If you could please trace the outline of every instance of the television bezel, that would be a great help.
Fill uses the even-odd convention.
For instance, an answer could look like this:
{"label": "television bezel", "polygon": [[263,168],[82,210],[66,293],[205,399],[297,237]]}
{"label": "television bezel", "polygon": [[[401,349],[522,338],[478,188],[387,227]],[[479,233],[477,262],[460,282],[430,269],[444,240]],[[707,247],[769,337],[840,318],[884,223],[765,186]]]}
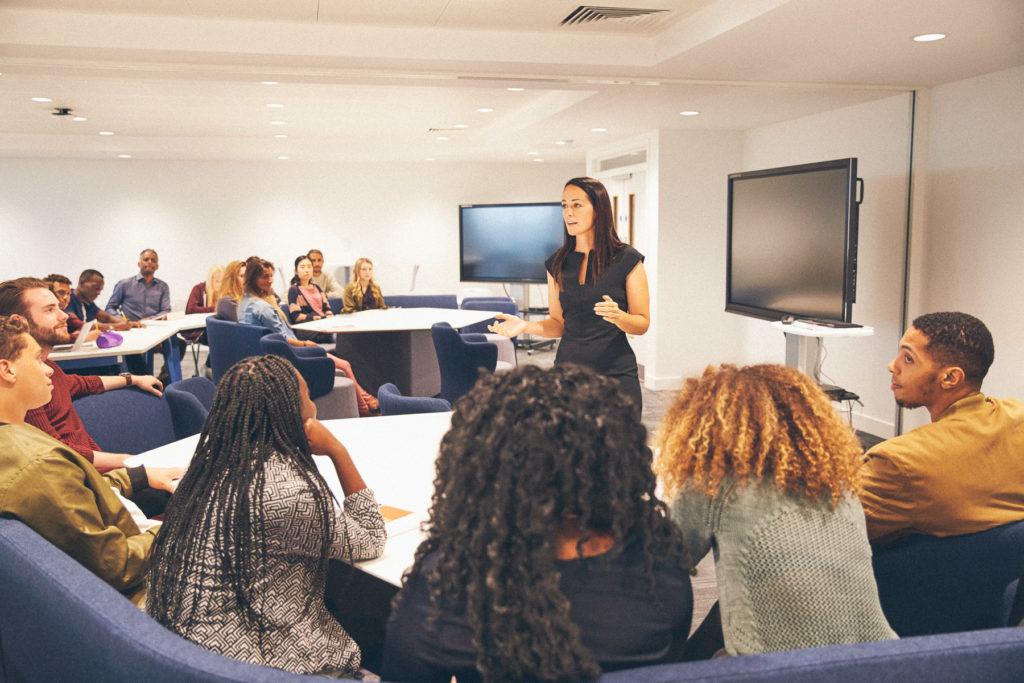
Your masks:
{"label": "television bezel", "polygon": [[[459,204],[459,258],[460,282],[480,282],[526,284],[547,284],[546,276],[540,279],[528,278],[474,277],[468,280],[465,275],[464,246],[464,232],[463,213],[464,209],[481,208],[514,208],[540,206],[549,207],[558,207],[561,211],[561,202],[557,201],[547,202],[501,203],[491,204]],[[565,232],[564,221],[562,227],[563,239]]]}
{"label": "television bezel", "polygon": [[[776,321],[788,316],[852,324],[853,306],[856,300],[857,255],[859,231],[859,206],[863,199],[863,180],[857,177],[857,157],[851,157],[826,161],[735,173],[728,175],[727,242],[726,267],[726,311],[759,319]],[[732,301],[733,198],[734,186],[737,181],[768,177],[773,177],[838,169],[847,170],[846,187],[846,206],[844,214],[844,268],[842,290],[842,312],[839,317],[796,311],[768,308]],[[861,194],[859,200],[856,193],[860,184]]]}

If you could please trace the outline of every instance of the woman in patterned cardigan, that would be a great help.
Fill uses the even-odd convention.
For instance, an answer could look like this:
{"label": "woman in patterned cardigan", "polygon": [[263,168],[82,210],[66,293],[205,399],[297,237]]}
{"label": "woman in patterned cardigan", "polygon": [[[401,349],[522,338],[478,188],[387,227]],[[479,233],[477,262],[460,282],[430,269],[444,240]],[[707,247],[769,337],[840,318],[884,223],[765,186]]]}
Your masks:
{"label": "woman in patterned cardigan", "polygon": [[[379,557],[385,542],[384,523],[372,491],[367,488],[344,446],[318,421],[304,381],[288,362],[272,354],[241,360],[222,377],[193,459],[165,513],[165,522],[155,545],[148,584],[147,611],[162,624],[207,649],[242,660],[301,673],[352,675],[359,671],[360,652],[356,643],[327,611],[323,601],[329,559],[356,560]],[[338,507],[311,454],[327,454],[333,461],[346,498]]]}

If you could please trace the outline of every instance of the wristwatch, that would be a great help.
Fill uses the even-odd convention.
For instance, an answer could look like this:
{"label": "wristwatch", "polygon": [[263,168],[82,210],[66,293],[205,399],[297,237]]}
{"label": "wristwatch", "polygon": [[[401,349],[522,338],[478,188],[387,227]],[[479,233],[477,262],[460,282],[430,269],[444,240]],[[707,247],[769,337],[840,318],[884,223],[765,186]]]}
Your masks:
{"label": "wristwatch", "polygon": [[133,385],[133,379],[132,374],[128,372],[124,372],[119,375],[126,380],[125,388]]}

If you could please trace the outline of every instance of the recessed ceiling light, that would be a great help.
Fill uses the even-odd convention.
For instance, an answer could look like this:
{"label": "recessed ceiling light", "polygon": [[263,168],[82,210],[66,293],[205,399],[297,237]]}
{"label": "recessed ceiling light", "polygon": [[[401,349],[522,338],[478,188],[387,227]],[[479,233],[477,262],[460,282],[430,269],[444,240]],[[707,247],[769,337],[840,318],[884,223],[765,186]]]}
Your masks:
{"label": "recessed ceiling light", "polygon": [[525,91],[525,88],[519,87],[510,87],[506,89],[511,92],[520,92]]}
{"label": "recessed ceiling light", "polygon": [[424,160],[428,162],[432,162],[437,160],[434,158],[425,158]]}
{"label": "recessed ceiling light", "polygon": [[270,124],[273,125],[286,125],[286,122],[284,121],[271,121]]}
{"label": "recessed ceiling light", "polygon": [[284,134],[276,134],[274,137],[278,139],[284,139],[288,137],[288,135]]}
{"label": "recessed ceiling light", "polygon": [[542,158],[536,158],[532,160],[532,161],[540,163],[544,163],[544,159]]}
{"label": "recessed ceiling light", "polygon": [[438,136],[437,135],[436,140],[441,141],[445,141],[449,140],[449,138],[445,136]]}
{"label": "recessed ceiling light", "polygon": [[266,80],[265,81],[261,81],[261,84],[266,85],[275,85],[279,84],[279,81]]}
{"label": "recessed ceiling light", "polygon": [[105,136],[110,136],[114,135],[114,132],[110,131],[101,131],[97,134]]}
{"label": "recessed ceiling light", "polygon": [[46,97],[34,97],[30,99],[35,102],[46,103],[47,103],[54,101],[50,98]]}
{"label": "recessed ceiling light", "polygon": [[917,42],[930,42],[940,40],[946,38],[946,34],[940,33],[933,33],[929,34],[923,34],[913,37],[913,40]]}
{"label": "recessed ceiling light", "polygon": [[607,132],[607,128],[600,127],[596,127],[591,129],[591,132],[595,132],[599,133],[603,132]]}
{"label": "recessed ceiling light", "polygon": [[130,154],[120,154],[119,153],[118,158],[127,159],[131,158],[133,156]]}
{"label": "recessed ceiling light", "polygon": [[270,103],[266,104],[266,107],[271,108],[283,108],[284,106],[283,104],[279,103]]}
{"label": "recessed ceiling light", "polygon": [[526,154],[533,156],[540,154],[538,153],[540,152],[535,151],[531,151]]}
{"label": "recessed ceiling light", "polygon": [[553,144],[560,145],[564,145],[568,144],[565,142],[567,141],[561,140],[557,141]]}
{"label": "recessed ceiling light", "polygon": [[80,122],[87,121],[87,117],[78,116],[76,116],[72,118],[73,121]]}
{"label": "recessed ceiling light", "polygon": [[289,156],[278,156],[277,159],[280,160],[288,160],[289,158]]}
{"label": "recessed ceiling light", "polygon": [[455,124],[452,128],[459,129],[465,129],[469,127],[467,124]]}
{"label": "recessed ceiling light", "polygon": [[693,110],[690,110],[686,111],[681,111],[680,114],[682,116],[697,116],[701,113],[698,111]]}
{"label": "recessed ceiling light", "polygon": [[479,108],[478,107],[477,112],[482,113],[490,113],[494,111],[494,109],[493,108],[483,107],[484,108]]}

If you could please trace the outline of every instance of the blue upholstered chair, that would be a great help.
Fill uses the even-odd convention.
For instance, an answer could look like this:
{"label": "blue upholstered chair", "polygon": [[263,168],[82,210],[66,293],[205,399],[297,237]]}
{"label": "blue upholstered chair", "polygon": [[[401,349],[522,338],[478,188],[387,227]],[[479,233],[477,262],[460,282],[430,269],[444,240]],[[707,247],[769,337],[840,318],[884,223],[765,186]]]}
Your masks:
{"label": "blue upholstered chair", "polygon": [[333,314],[337,315],[340,314],[343,308],[343,297],[328,297],[328,304]]}
{"label": "blue upholstered chair", "polygon": [[179,439],[196,434],[200,432],[210,409],[215,391],[215,384],[206,377],[194,377],[170,384],[164,389],[164,395],[170,407],[176,435]]}
{"label": "blue upholstered chair", "polygon": [[451,411],[451,404],[444,399],[428,397],[404,397],[393,383],[387,383],[379,387],[377,397],[380,403],[381,414],[385,416],[440,412]]}
{"label": "blue upholstered chair", "polygon": [[479,378],[479,370],[483,369],[489,372],[494,372],[498,361],[498,350],[495,344],[487,341],[483,336],[474,334],[462,335],[447,323],[441,322],[431,326],[431,334],[439,366],[441,378],[441,388],[440,397],[452,404],[471,389]]}
{"label": "blue upholstered chair", "polygon": [[[462,300],[461,309],[466,310],[496,311],[512,315],[519,316],[520,312],[517,304],[514,299],[507,297],[468,297]],[[491,319],[462,328],[461,333],[476,333],[487,334],[487,327],[497,319]]]}
{"label": "blue upholstered chair", "polygon": [[325,350],[319,346],[299,348],[291,346],[280,333],[272,333],[261,337],[259,341],[261,352],[265,354],[276,354],[286,359],[296,368],[306,381],[311,398],[317,406],[320,419],[330,419],[358,417],[359,413],[355,385],[352,380],[340,374],[336,373],[334,363],[327,355]]}
{"label": "blue upholstered chair", "polygon": [[219,382],[220,377],[236,362],[247,357],[262,354],[259,344],[259,339],[270,332],[269,328],[219,319],[215,316],[209,316],[207,320],[207,336],[210,352],[211,367],[214,382]]}
{"label": "blue upholstered chair", "polygon": [[170,405],[166,399],[134,387],[121,389],[83,397],[73,401],[73,406],[81,419],[86,430],[104,452],[138,454],[177,440],[178,436],[176,432]]}
{"label": "blue upholstered chair", "polygon": [[889,546],[873,548],[873,563],[882,607],[891,626],[901,637],[1009,626],[1020,578],[1024,572],[1024,520],[976,533],[947,537],[912,535]]}
{"label": "blue upholstered chair", "polygon": [[455,294],[437,295],[426,295],[408,294],[406,295],[385,295],[385,302],[388,307],[416,308],[421,307],[441,308],[458,309],[457,298]]}
{"label": "blue upholstered chair", "polygon": [[210,652],[166,629],[98,577],[18,520],[0,517],[0,584],[4,587],[0,605],[0,681],[83,681],[172,683],[207,681],[244,683],[324,680],[246,663]]}

